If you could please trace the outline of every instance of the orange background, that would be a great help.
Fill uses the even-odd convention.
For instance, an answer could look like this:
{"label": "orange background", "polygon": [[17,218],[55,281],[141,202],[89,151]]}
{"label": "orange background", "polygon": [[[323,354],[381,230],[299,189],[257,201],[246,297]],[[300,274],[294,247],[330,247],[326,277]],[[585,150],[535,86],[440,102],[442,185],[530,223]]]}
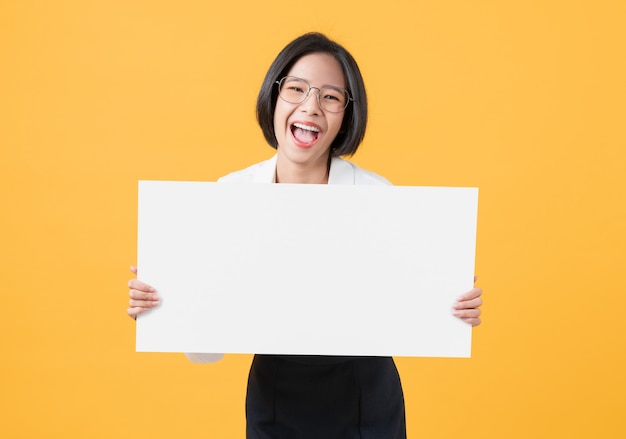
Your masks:
{"label": "orange background", "polygon": [[479,186],[481,191],[477,259],[478,284],[485,290],[484,325],[474,330],[473,356],[470,360],[397,358],[404,384],[410,437],[555,438],[614,438],[626,436],[623,418],[626,401],[626,293],[624,289],[626,242],[625,27],[626,3],[620,0],[542,1],[319,1],[314,3],[169,1],[0,1],[0,343],[0,436],[10,438],[61,437],[84,438],[146,437],[239,438],[244,436],[244,398],[250,356],[230,355],[217,365],[194,365],[179,354],[135,354],[133,322],[126,316],[128,265],[135,263],[137,179],[210,180],[272,155],[254,121],[255,97],[264,74],[279,49],[304,31],[319,30],[343,43],[359,60],[371,98],[371,121],[366,139],[353,161],[402,185]]}

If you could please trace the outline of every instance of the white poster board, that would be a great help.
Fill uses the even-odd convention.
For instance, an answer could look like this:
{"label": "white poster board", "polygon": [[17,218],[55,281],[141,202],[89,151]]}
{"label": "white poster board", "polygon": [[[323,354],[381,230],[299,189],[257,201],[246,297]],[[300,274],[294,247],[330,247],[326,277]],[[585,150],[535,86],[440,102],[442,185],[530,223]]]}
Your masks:
{"label": "white poster board", "polygon": [[140,181],[139,188],[138,255],[139,279],[155,287],[161,298],[161,305],[137,318],[136,351],[245,353],[325,355],[470,357],[472,327],[451,315],[456,298],[473,287],[478,189],[472,188],[324,185],[246,184],[191,182]]}

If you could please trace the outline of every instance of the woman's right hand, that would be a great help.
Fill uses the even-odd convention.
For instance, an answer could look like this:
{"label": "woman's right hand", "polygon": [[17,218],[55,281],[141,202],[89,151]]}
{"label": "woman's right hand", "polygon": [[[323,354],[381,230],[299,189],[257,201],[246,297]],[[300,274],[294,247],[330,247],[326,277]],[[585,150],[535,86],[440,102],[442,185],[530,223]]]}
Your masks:
{"label": "woman's right hand", "polygon": [[[130,289],[129,293],[130,299],[129,303],[130,307],[127,309],[127,313],[131,318],[136,319],[138,315],[149,310],[154,307],[158,306],[160,302],[160,299],[153,287],[142,282],[135,278],[133,278],[127,283]],[[137,272],[137,267],[131,266],[131,270],[136,276]]]}

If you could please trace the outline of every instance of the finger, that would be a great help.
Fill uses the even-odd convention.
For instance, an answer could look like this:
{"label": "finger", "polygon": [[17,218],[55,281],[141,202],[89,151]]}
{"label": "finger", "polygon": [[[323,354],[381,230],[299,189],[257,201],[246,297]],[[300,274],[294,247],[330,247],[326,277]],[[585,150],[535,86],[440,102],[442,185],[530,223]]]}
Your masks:
{"label": "finger", "polygon": [[137,316],[149,310],[149,308],[136,307],[132,307],[127,309],[127,314],[132,318],[136,320]]}
{"label": "finger", "polygon": [[474,327],[480,325],[481,323],[481,319],[479,318],[469,318],[465,319],[461,319],[464,321],[469,324],[470,324]]}
{"label": "finger", "polygon": [[134,273],[136,276],[137,274],[137,267],[135,266],[130,266],[130,271]]}
{"label": "finger", "polygon": [[474,299],[481,296],[482,294],[482,289],[480,288],[473,288],[459,297],[456,302],[460,302]]}
{"label": "finger", "polygon": [[463,319],[469,319],[476,318],[480,317],[481,313],[480,309],[474,308],[476,309],[471,309],[457,310],[453,312],[453,316]]}
{"label": "finger", "polygon": [[159,305],[159,301],[141,300],[130,299],[129,302],[130,307],[133,308],[137,307],[149,309],[155,307]]}
{"label": "finger", "polygon": [[483,303],[482,298],[478,297],[470,300],[458,301],[453,305],[453,308],[458,310],[463,309],[479,308]]}
{"label": "finger", "polygon": [[138,307],[151,308],[157,306],[160,302],[160,298],[157,294],[151,293],[147,293],[143,291],[135,290],[134,289],[129,291],[129,296],[130,298],[129,302],[131,307]]}
{"label": "finger", "polygon": [[156,289],[155,289],[151,286],[142,282],[137,279],[130,279],[128,283],[129,288],[142,291],[148,292],[152,292],[152,293],[156,292]]}
{"label": "finger", "polygon": [[139,290],[131,289],[129,292],[129,297],[132,299],[140,300],[153,301],[159,301],[160,297],[155,293],[151,293]]}

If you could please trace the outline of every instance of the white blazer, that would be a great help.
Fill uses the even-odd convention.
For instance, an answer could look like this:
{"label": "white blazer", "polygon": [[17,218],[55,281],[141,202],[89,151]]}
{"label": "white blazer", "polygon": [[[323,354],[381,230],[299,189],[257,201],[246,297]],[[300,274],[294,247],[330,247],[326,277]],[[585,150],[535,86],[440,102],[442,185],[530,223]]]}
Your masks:
{"label": "white blazer", "polygon": [[[391,183],[383,177],[379,175],[361,168],[352,163],[340,158],[333,157],[331,160],[328,184],[361,185],[391,185]],[[260,183],[275,183],[277,156],[275,155],[267,160],[253,165],[242,170],[233,172],[217,180],[220,182],[234,182],[239,183],[243,182]],[[185,353],[189,360],[198,363],[205,363],[216,362],[223,358],[223,354],[219,353]]]}
{"label": "white blazer", "polygon": [[[361,185],[390,185],[391,183],[381,176],[372,172],[360,168],[354,164],[340,158],[334,157],[331,161],[328,184]],[[256,164],[239,171],[233,172],[219,179],[218,182],[244,182],[267,183],[275,183],[277,154],[267,160]]]}

